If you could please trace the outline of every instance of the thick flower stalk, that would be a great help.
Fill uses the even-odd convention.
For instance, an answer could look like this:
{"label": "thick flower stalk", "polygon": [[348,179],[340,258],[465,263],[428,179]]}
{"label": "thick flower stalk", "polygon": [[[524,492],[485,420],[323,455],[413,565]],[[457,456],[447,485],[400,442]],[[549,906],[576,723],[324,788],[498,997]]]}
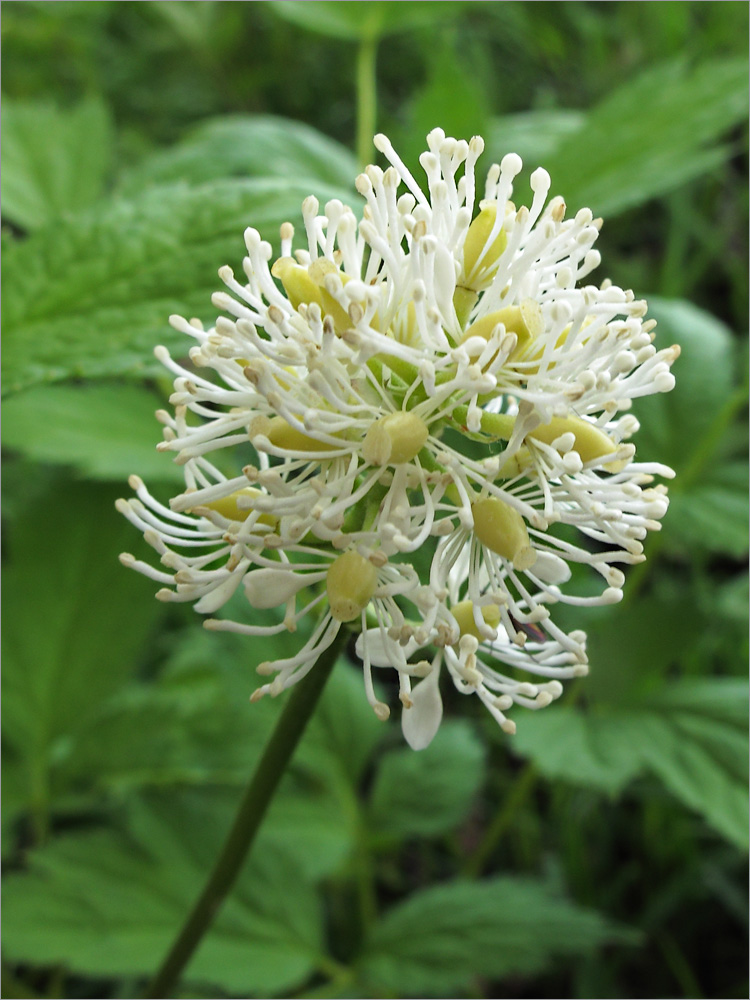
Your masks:
{"label": "thick flower stalk", "polygon": [[[361,220],[342,202],[303,202],[303,247],[290,223],[282,225],[279,257],[255,230],[247,229],[243,279],[224,267],[219,273],[227,289],[212,300],[224,314],[211,329],[175,316],[171,324],[195,341],[185,368],[159,347],[156,354],[174,374],[173,415],[162,411],[163,443],[184,469],[186,489],[164,507],[132,476],[136,498],[117,504],[160,556],[160,569],[123,554],[122,561],[164,585],[157,597],[193,603],[197,611],[213,616],[241,586],[251,608],[280,608],[277,624],[266,626],[209,618],[205,626],[257,636],[296,628],[311,617],[313,632],[294,658],[260,664],[259,673],[273,677],[253,695],[276,695],[303,676],[344,625],[358,627],[367,698],[381,718],[389,713],[375,692],[370,667],[391,667],[398,672],[404,734],[413,747],[426,746],[441,723],[439,676],[443,667],[460,692],[477,694],[507,732],[515,727],[505,714],[515,703],[539,709],[561,694],[561,680],[586,673],[585,634],[556,627],[550,609],[560,601],[578,605],[615,602],[622,596],[623,567],[643,560],[643,541],[667,510],[666,488],[653,479],[673,475],[665,466],[634,462],[632,399],[673,388],[670,370],[679,348],[656,351],[645,303],[610,283],[586,284],[600,257],[593,248],[601,223],[585,208],[568,220],[561,197],[548,198],[551,178],[542,168],[531,174],[532,206],[516,208],[510,197],[521,159],[512,154],[490,168],[480,201],[474,175],[483,140],[457,141],[434,129],[420,160],[428,181],[424,192],[383,135],[374,140],[390,167],[369,167],[356,181],[364,203]],[[600,594],[583,596],[565,590],[575,563],[590,565],[603,578]],[[422,580],[411,557],[431,545],[430,575]]]}

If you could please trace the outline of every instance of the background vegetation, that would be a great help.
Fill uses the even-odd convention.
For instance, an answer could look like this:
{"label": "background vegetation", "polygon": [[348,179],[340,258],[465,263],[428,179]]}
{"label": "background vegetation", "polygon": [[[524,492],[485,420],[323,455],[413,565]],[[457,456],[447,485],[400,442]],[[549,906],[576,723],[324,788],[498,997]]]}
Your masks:
{"label": "background vegetation", "polygon": [[24,2],[3,4],[4,656],[3,698],[4,997],[133,997],[156,965],[203,881],[278,705],[248,703],[256,663],[298,643],[293,636],[265,644],[202,631],[194,612],[154,601],[152,584],[118,566],[118,551],[140,552],[140,538],[112,508],[136,470],[166,497],[179,481],[179,469],[153,450],[170,385],[151,354],[155,343],[185,349],[165,321],[173,311],[212,322],[217,267],[241,262],[243,228],[251,223],[272,241],[308,193],[357,201],[353,185],[368,128],[386,131],[413,169],[429,128],[487,138],[486,165],[512,149],[551,171],[554,192],[604,215],[601,274],[649,299],[662,344],[682,344],[675,392],[640,404],[639,454],[672,464],[678,473],[664,530],[649,540],[649,561],[630,572],[624,605],[574,614],[590,636],[592,675],[545,713],[518,713],[518,736],[508,739],[467,699],[449,698],[447,720],[431,749],[417,755],[403,746],[397,723],[379,724],[364,701],[359,671],[346,657],[338,667],[241,882],[186,973],[183,997],[746,997],[747,447],[745,426],[747,297],[747,5],[743,3],[173,2]]}

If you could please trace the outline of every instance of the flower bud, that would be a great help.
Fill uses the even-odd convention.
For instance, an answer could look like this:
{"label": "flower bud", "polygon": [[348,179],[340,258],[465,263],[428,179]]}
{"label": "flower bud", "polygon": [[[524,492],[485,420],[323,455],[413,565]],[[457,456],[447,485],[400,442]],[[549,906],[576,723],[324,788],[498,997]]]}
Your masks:
{"label": "flower bud", "polygon": [[[465,600],[452,607],[451,611],[459,627],[461,635],[471,635],[481,641],[485,637],[480,632],[477,626],[474,614],[475,605],[469,600]],[[500,612],[496,606],[490,605],[479,608],[480,614],[487,626],[495,631],[500,623]]]}
{"label": "flower bud", "polygon": [[350,550],[338,557],[328,569],[326,581],[327,592],[332,616],[341,623],[355,620],[367,606],[375,591],[377,584],[377,571],[373,564],[354,550]]}
{"label": "flower bud", "polygon": [[[580,456],[583,463],[588,463],[604,456],[614,454],[617,450],[617,446],[608,435],[593,423],[576,416],[553,417],[550,422],[539,426],[528,434],[526,438],[550,444],[564,434],[573,433],[575,440],[574,449]],[[620,471],[621,463],[616,460],[604,466],[607,471]]]}
{"label": "flower bud", "polygon": [[363,441],[362,452],[364,460],[374,465],[396,465],[411,461],[423,447],[429,435],[429,429],[422,419],[413,412],[399,411],[382,418],[371,425]]}
{"label": "flower bud", "polygon": [[516,334],[517,344],[510,356],[511,361],[516,360],[526,350],[527,346],[543,332],[544,325],[539,305],[531,299],[526,299],[518,306],[508,306],[485,315],[470,325],[463,334],[462,343],[473,337],[480,337],[488,341],[496,327],[502,323],[507,333]]}
{"label": "flower bud", "polygon": [[271,418],[260,415],[253,419],[249,431],[251,440],[257,434],[261,434],[267,437],[274,446],[290,451],[303,452],[303,453],[333,450],[335,446],[327,442],[319,441],[293,427],[282,417],[278,416]]}
{"label": "flower bud", "polygon": [[515,569],[522,570],[530,568],[536,560],[536,553],[531,544],[524,520],[516,510],[500,499],[493,497],[489,497],[478,501],[472,505],[475,534],[482,544],[492,551],[512,562]]}
{"label": "flower bud", "polygon": [[317,286],[320,297],[319,301],[324,315],[330,315],[333,321],[336,333],[340,334],[352,327],[352,321],[348,313],[326,287],[326,279],[331,275],[337,277],[344,286],[351,278],[341,271],[332,261],[325,257],[320,257],[311,263],[308,269],[309,278]]}
{"label": "flower bud", "polygon": [[[236,491],[227,496],[202,505],[216,512],[230,520],[239,521],[245,521],[253,509],[252,503],[243,503],[241,507],[237,502],[242,498],[250,501],[262,495],[261,491],[251,487],[247,487]],[[270,514],[260,514],[258,519],[259,523],[273,527],[278,526],[278,518]]]}
{"label": "flower bud", "polygon": [[298,309],[301,304],[317,303],[323,309],[323,303],[320,288],[310,276],[307,269],[298,264],[290,257],[283,257],[276,260],[271,269],[272,275],[280,280],[289,301],[294,309]]}
{"label": "flower bud", "polygon": [[463,287],[476,290],[483,286],[484,273],[494,265],[507,246],[507,236],[504,229],[500,230],[488,247],[487,244],[497,219],[497,203],[487,203],[469,226],[463,249],[463,269],[458,284]]}

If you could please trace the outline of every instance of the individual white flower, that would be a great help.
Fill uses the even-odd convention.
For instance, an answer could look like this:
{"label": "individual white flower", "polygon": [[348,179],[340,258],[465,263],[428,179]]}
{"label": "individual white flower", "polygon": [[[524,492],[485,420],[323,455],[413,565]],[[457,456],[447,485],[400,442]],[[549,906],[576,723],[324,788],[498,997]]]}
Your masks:
{"label": "individual white flower", "polygon": [[[362,221],[340,201],[303,203],[305,246],[293,251],[294,228],[284,223],[279,258],[253,228],[245,231],[244,281],[226,267],[219,272],[228,291],[214,295],[214,305],[228,314],[206,331],[198,321],[171,317],[172,326],[195,339],[188,369],[159,347],[156,354],[174,374],[173,417],[162,411],[163,443],[184,468],[186,489],[165,508],[133,477],[137,498],[118,505],[157,552],[165,569],[152,568],[126,555],[122,561],[165,585],[158,597],[193,602],[200,613],[214,614],[242,584],[252,607],[284,607],[283,620],[272,628],[211,620],[207,625],[256,635],[296,626],[306,614],[321,614],[312,636],[296,656],[261,668],[278,676],[259,690],[275,694],[305,673],[345,622],[359,621],[368,698],[385,715],[372,687],[370,665],[390,664],[399,674],[404,732],[412,746],[426,745],[441,720],[438,675],[443,663],[460,691],[477,693],[506,729],[513,728],[503,713],[514,702],[539,707],[559,694],[559,680],[586,670],[583,633],[564,634],[551,620],[549,607],[562,600],[581,605],[619,600],[625,565],[641,561],[645,533],[656,528],[667,507],[665,492],[652,478],[672,475],[667,467],[633,463],[636,420],[628,412],[633,398],[673,387],[669,368],[679,349],[656,352],[644,304],[611,283],[581,284],[600,261],[593,247],[600,225],[585,208],[568,220],[561,197],[547,201],[551,178],[541,168],[531,175],[532,205],[517,209],[510,197],[522,161],[512,153],[490,169],[480,202],[474,173],[483,140],[456,141],[436,128],[420,161],[428,179],[426,195],[383,135],[374,139],[390,168],[369,167],[356,181],[365,202]],[[591,564],[606,582],[600,595],[581,597],[562,591],[575,562]],[[434,538],[439,538],[428,582],[404,559]],[[493,659],[548,680],[517,682],[491,666]],[[338,574],[354,596],[350,616],[336,590]],[[403,600],[417,609],[414,620],[404,617]],[[412,663],[417,648],[434,650]]]}
{"label": "individual white flower", "polygon": [[[423,678],[412,691],[409,680],[402,682],[402,728],[409,745],[419,750],[432,739],[443,714],[437,678],[444,664],[458,692],[477,695],[506,732],[515,733],[515,723],[504,714],[514,704],[536,709],[544,707],[562,693],[561,681],[588,674],[584,632],[576,631],[567,634],[556,626],[545,603],[556,600],[548,590],[530,591],[510,563],[499,566],[481,558],[477,540],[457,532],[441,541],[432,563],[431,586],[437,599],[419,625],[387,630],[382,624],[365,630],[357,642],[357,652],[368,665],[396,667],[405,678]],[[554,554],[543,553],[538,556],[538,576],[561,583],[571,576],[567,564]],[[419,649],[429,645],[436,649],[430,661],[412,659]],[[508,671],[530,675],[521,680],[499,669],[499,663]],[[527,539],[519,538],[522,547]]]}

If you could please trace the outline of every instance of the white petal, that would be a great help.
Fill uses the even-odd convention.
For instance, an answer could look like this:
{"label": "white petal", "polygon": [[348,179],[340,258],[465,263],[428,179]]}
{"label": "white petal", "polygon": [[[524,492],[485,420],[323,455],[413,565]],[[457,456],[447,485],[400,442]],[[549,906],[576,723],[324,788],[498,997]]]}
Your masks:
{"label": "white petal", "polygon": [[295,574],[292,569],[276,569],[265,568],[255,570],[247,574],[244,579],[244,587],[248,601],[254,608],[265,609],[273,608],[289,600],[300,590],[313,581],[311,577],[303,574]]}
{"label": "white petal", "polygon": [[537,552],[537,559],[533,566],[532,571],[533,575],[547,583],[556,584],[567,582],[571,576],[571,571],[569,565],[562,559],[552,553],[546,552]]}
{"label": "white petal", "polygon": [[397,669],[406,666],[406,662],[419,645],[413,637],[404,646],[392,639],[378,628],[372,628],[366,630],[358,636],[356,644],[356,652],[360,659],[364,659],[363,653],[366,648],[371,665],[377,667],[389,667]]}
{"label": "white petal", "polygon": [[402,729],[404,737],[411,748],[415,750],[425,749],[431,742],[439,728],[443,713],[443,707],[439,689],[439,670],[435,669],[411,690],[412,707],[402,711]]}

